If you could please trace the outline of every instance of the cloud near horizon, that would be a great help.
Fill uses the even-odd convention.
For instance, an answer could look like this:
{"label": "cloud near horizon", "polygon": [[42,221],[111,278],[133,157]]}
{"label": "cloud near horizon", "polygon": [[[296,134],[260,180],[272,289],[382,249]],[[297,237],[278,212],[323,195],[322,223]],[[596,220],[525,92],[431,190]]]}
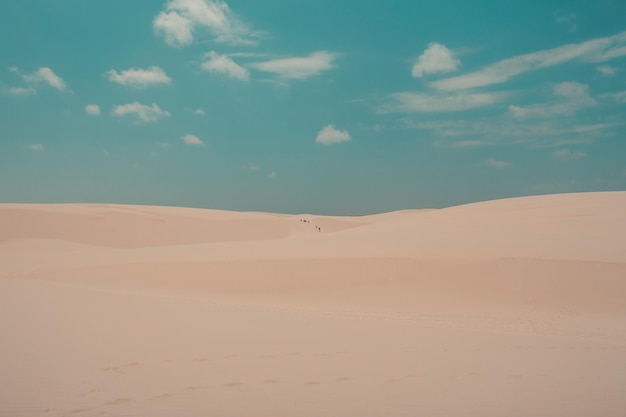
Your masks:
{"label": "cloud near horizon", "polygon": [[412,69],[412,77],[422,78],[426,74],[448,73],[457,70],[460,65],[460,60],[456,58],[452,52],[445,46],[436,42],[432,42],[427,48],[418,58]]}
{"label": "cloud near horizon", "polygon": [[171,78],[166,74],[164,70],[157,66],[152,66],[147,69],[135,69],[133,68],[119,72],[112,69],[107,72],[109,81],[125,86],[140,88],[145,88],[149,86],[163,84],[167,85],[171,83]]}
{"label": "cloud near horizon", "polygon": [[488,167],[499,169],[507,168],[507,167],[511,166],[511,162],[497,160],[493,158],[489,158],[485,161],[484,165]]}
{"label": "cloud near horizon", "polygon": [[315,141],[317,143],[325,145],[330,145],[338,143],[350,141],[351,137],[347,130],[342,131],[335,129],[334,124],[329,124],[322,129],[317,135]]}
{"label": "cloud near horizon", "polygon": [[242,81],[249,81],[250,77],[249,71],[245,68],[236,63],[229,57],[225,55],[221,55],[214,51],[210,51],[204,56],[209,59],[201,64],[201,66],[205,71],[226,75],[230,78]]}
{"label": "cloud near horizon", "polygon": [[317,51],[303,57],[299,57],[279,58],[253,64],[251,66],[259,70],[277,75],[284,79],[302,80],[319,74],[324,71],[331,70],[334,66],[334,61],[338,55],[327,51]]}
{"label": "cloud near horizon", "polygon": [[626,56],[626,31],[612,36],[593,39],[582,43],[568,44],[553,48],[516,56],[502,60],[476,71],[432,82],[431,86],[437,89],[447,91],[461,90],[488,86],[505,82],[515,76],[528,72],[555,66],[566,62],[577,61],[595,63],[600,63],[622,56]]}
{"label": "cloud near horizon", "polygon": [[563,82],[556,85],[553,89],[553,96],[559,101],[551,104],[536,104],[525,106],[520,106],[510,105],[508,109],[513,116],[520,119],[533,118],[542,118],[557,116],[564,116],[573,114],[582,109],[597,105],[597,101],[589,95],[589,86],[578,82]]}
{"label": "cloud near horizon", "polygon": [[579,160],[584,158],[588,155],[587,154],[581,151],[572,151],[568,149],[559,149],[561,150],[556,150],[552,152],[552,156],[556,158],[568,160]]}
{"label": "cloud near horizon", "polygon": [[112,113],[114,115],[119,117],[130,116],[134,117],[138,123],[147,123],[154,122],[162,118],[169,117],[170,113],[161,109],[155,102],[151,106],[145,105],[135,101],[136,102],[115,106]]}

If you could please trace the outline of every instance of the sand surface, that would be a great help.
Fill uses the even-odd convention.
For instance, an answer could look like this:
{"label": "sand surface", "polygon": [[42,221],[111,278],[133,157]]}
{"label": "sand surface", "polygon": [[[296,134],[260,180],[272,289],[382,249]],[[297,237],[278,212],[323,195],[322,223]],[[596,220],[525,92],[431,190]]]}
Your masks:
{"label": "sand surface", "polygon": [[54,205],[0,204],[0,416],[253,416],[257,417],[334,416],[453,416],[500,417],[513,416],[624,417],[626,408],[626,192],[552,195],[500,200],[435,210],[411,210],[357,217],[244,213],[182,208],[91,204]]}

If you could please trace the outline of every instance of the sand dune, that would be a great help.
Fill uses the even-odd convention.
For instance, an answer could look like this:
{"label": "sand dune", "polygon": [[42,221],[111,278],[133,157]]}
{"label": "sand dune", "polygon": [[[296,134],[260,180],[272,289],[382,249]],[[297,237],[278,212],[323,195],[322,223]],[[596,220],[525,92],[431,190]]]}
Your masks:
{"label": "sand dune", "polygon": [[417,415],[512,416],[622,416],[626,406],[626,212],[626,191],[539,196],[492,201],[436,210],[412,210],[353,217],[234,212],[168,207],[81,204],[57,205],[0,204],[0,348],[0,416],[182,415],[275,416],[413,416]]}

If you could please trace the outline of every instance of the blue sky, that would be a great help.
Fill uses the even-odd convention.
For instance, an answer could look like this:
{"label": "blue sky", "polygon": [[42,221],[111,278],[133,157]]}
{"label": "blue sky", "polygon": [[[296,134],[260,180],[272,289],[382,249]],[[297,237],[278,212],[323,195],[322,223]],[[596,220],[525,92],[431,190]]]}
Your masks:
{"label": "blue sky", "polygon": [[138,0],[4,0],[0,21],[0,202],[97,202],[151,204],[297,213],[360,214],[408,208],[441,207],[489,199],[548,193],[626,189],[626,2],[620,0],[576,1],[368,1]]}

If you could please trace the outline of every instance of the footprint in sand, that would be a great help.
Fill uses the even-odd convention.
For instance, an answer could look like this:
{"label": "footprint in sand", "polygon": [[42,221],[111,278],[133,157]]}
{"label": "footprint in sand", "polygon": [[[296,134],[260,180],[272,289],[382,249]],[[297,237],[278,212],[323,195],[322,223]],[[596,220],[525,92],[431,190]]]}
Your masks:
{"label": "footprint in sand", "polygon": [[127,404],[133,401],[132,399],[128,398],[118,398],[116,399],[111,401],[105,402],[105,405],[120,405]]}
{"label": "footprint in sand", "polygon": [[117,376],[124,375],[127,371],[124,370],[124,369],[117,367],[106,367],[104,368],[100,368],[100,370],[104,372],[111,373]]}
{"label": "footprint in sand", "polygon": [[271,379],[267,379],[263,381],[263,384],[274,384],[279,382],[276,380]]}
{"label": "footprint in sand", "polygon": [[87,412],[93,410],[94,410],[94,408],[88,407],[82,407],[84,408],[79,408],[71,410],[69,413],[72,414],[77,414]]}
{"label": "footprint in sand", "polygon": [[199,390],[205,387],[197,386],[189,386],[185,389],[188,391],[194,391]]}
{"label": "footprint in sand", "polygon": [[173,397],[176,395],[173,393],[165,393],[149,398],[152,400],[164,399]]}
{"label": "footprint in sand", "polygon": [[84,397],[88,396],[97,392],[97,390],[95,389],[91,389],[91,390],[87,392],[80,395],[79,397]]}
{"label": "footprint in sand", "polygon": [[224,387],[231,388],[238,388],[243,386],[243,384],[239,382],[233,382],[229,383],[223,384]]}

